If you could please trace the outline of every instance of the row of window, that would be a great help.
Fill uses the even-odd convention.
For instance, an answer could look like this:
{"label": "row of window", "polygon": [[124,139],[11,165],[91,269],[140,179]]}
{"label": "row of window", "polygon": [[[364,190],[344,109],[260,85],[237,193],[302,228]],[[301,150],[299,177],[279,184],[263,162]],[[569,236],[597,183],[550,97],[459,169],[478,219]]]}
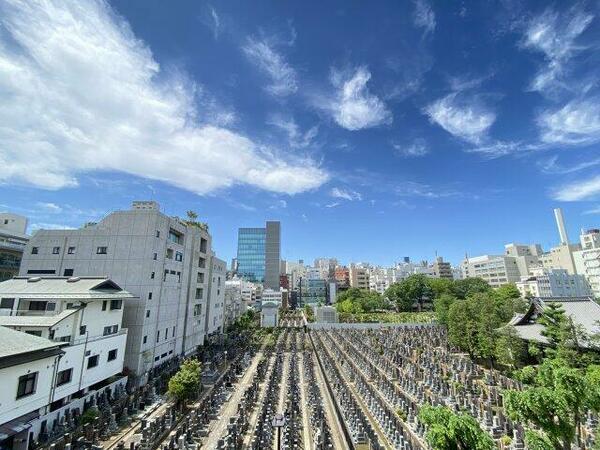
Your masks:
{"label": "row of window", "polygon": [[[33,372],[19,377],[16,398],[19,399],[34,394],[36,391],[37,383],[39,372]],[[70,368],[58,372],[55,385],[60,386],[71,382],[74,369]],[[88,358],[87,369],[91,369],[99,365],[99,355],[93,355]],[[107,361],[108,362],[116,360],[118,349],[113,349],[108,352]]]}
{"label": "row of window", "polygon": [[[168,339],[169,330],[168,326],[165,330],[164,336],[164,340]],[[158,343],[160,339],[160,330],[157,331],[156,342]],[[175,334],[176,328],[174,325],[172,328],[172,332],[171,337],[175,337]],[[143,337],[143,344],[147,344],[147,335],[146,335],[144,336]],[[146,313],[146,317],[149,317],[149,310],[147,310]]]}
{"label": "row of window", "polygon": [[[107,254],[107,247],[105,246],[98,246],[97,249],[96,254]],[[60,254],[61,247],[59,246],[54,246],[51,253],[56,255]],[[76,251],[76,247],[72,246],[73,247],[68,247],[67,252],[69,254],[75,254]],[[32,247],[31,252],[31,254],[39,254],[39,247]]]}

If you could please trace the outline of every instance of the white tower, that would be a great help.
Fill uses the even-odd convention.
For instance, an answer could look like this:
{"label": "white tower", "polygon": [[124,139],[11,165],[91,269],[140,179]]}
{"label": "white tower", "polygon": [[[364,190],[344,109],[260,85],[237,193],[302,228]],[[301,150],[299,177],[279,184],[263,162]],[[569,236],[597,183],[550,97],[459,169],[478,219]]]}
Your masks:
{"label": "white tower", "polygon": [[560,208],[555,208],[554,211],[556,221],[560,237],[561,245],[568,245],[569,243],[568,237],[565,226],[562,211]]}

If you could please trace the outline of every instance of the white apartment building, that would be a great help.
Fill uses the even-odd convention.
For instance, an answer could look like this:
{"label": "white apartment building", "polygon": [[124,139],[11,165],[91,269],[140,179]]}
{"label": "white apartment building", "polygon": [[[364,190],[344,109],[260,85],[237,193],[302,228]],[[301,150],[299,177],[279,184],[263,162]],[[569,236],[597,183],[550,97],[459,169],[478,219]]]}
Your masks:
{"label": "white apartment building", "polygon": [[517,264],[516,258],[502,255],[483,255],[478,257],[466,258],[461,262],[461,267],[463,278],[478,277],[483,279],[493,287],[498,287],[510,283],[520,281],[520,273]]}
{"label": "white apartment building", "polygon": [[233,280],[228,280],[225,282],[224,293],[224,327],[225,329],[236,321],[241,315],[245,313],[247,309],[247,305],[242,298],[242,289],[241,287],[244,282],[238,278]]}
{"label": "white apartment building", "polygon": [[[13,408],[19,416],[36,411],[38,415],[27,422],[34,439],[60,417],[66,408],[83,410],[83,399],[100,391],[115,381],[112,377],[122,373],[128,331],[122,327],[123,306],[135,298],[111,280],[99,277],[17,277],[0,284],[0,325],[22,333],[62,344],[62,355],[57,359],[54,371],[50,377],[51,387],[45,398],[44,410],[40,412],[37,403],[28,411],[23,410],[31,407],[15,401],[6,405],[7,410]],[[30,394],[22,393],[22,398],[37,392],[36,385],[40,380],[31,379]],[[120,376],[120,384],[126,384],[126,377]]]}
{"label": "white apartment building", "polygon": [[595,297],[600,297],[600,229],[592,229],[586,231],[582,230],[580,237],[581,245],[582,249],[573,253],[574,260],[577,274],[585,276]]}
{"label": "white apartment building", "polygon": [[9,213],[0,213],[0,281],[7,280],[18,274],[23,252],[28,241],[29,237],[26,233],[28,221],[26,217]]}
{"label": "white apartment building", "polygon": [[261,297],[261,301],[263,304],[267,302],[270,302],[277,303],[280,307],[282,303],[282,290],[276,291],[272,289],[266,289],[262,292]]}
{"label": "white apartment building", "polygon": [[[211,259],[211,267],[209,275],[211,279],[209,286],[205,328],[208,337],[213,336],[224,332],[224,303],[226,275],[226,262],[218,258],[213,255]],[[200,276],[201,272],[197,275]]]}
{"label": "white apartment building", "polygon": [[593,295],[588,283],[583,275],[570,275],[566,269],[554,269],[538,268],[532,270],[532,275],[521,277],[520,281],[515,283],[522,297],[587,297]]}
{"label": "white apartment building", "polygon": [[107,276],[120,286],[137,297],[125,303],[123,325],[129,330],[124,365],[137,374],[143,383],[148,370],[177,355],[189,355],[204,343],[211,254],[211,235],[199,224],[187,224],[180,219],[162,214],[157,203],[152,202],[134,202],[130,210],[112,212],[97,224],[89,224],[78,230],[39,230],[30,240],[25,250],[20,272],[22,276],[48,275],[81,276]]}

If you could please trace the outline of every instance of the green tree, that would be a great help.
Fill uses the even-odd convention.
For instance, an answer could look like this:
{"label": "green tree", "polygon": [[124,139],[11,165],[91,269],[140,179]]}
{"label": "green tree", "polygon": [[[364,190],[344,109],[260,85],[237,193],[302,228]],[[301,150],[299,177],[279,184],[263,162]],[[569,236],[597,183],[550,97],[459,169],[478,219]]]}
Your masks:
{"label": "green tree", "polygon": [[472,416],[462,413],[455,413],[447,407],[440,406],[436,407],[426,405],[421,408],[418,416],[420,421],[427,425],[426,438],[427,442],[436,450],[492,450],[496,448],[495,444],[490,435],[480,428],[478,423]]}
{"label": "green tree", "polygon": [[484,280],[480,278],[466,278],[459,280],[455,280],[453,289],[454,291],[454,295],[461,299],[466,299],[467,297],[477,293],[483,293],[490,292],[492,289],[490,285]]}
{"label": "green tree", "polygon": [[458,300],[455,296],[447,293],[444,293],[434,298],[434,310],[436,314],[437,321],[441,324],[448,325],[450,306]]}
{"label": "green tree", "polygon": [[454,295],[454,281],[450,279],[444,278],[427,278],[426,280],[434,298],[438,298],[445,294],[450,295]]}
{"label": "green tree", "polygon": [[417,303],[421,309],[424,299],[432,299],[432,291],[428,283],[426,276],[421,274],[412,275],[400,282],[392,284],[385,292],[384,296],[397,306],[398,310],[403,311],[412,311],[414,303]]}
{"label": "green tree", "polygon": [[527,347],[525,343],[517,333],[514,327],[508,326],[497,331],[497,336],[495,346],[495,358],[499,364],[512,370],[514,370],[524,362],[527,356]]}
{"label": "green tree", "polygon": [[193,398],[196,394],[200,386],[201,378],[201,364],[198,360],[192,359],[188,359],[183,361],[178,372],[168,381],[168,394],[180,402]]}

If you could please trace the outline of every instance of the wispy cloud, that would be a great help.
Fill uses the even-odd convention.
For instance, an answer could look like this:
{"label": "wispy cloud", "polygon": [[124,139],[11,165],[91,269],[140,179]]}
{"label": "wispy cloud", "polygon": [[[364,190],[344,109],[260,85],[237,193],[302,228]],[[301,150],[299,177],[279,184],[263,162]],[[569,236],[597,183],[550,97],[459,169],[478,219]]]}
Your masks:
{"label": "wispy cloud", "polygon": [[55,203],[49,202],[38,202],[37,205],[40,208],[46,211],[54,213],[61,213],[63,210],[63,208]]}
{"label": "wispy cloud", "polygon": [[278,114],[274,114],[269,117],[267,123],[276,127],[284,131],[287,135],[290,147],[295,148],[304,148],[311,145],[318,134],[319,129],[318,125],[313,126],[305,131],[302,131],[296,122],[292,117],[287,118]]}
{"label": "wispy cloud", "polygon": [[441,186],[430,186],[432,185],[416,182],[407,181],[397,184],[394,188],[394,193],[401,197],[418,197],[431,199],[450,198],[454,197],[457,198],[465,198],[476,199],[480,196],[473,194],[467,193]]}
{"label": "wispy cloud", "polygon": [[220,18],[215,8],[214,7],[210,7],[211,19],[212,17],[213,25],[213,31],[214,39],[217,40],[219,36],[221,24]]}
{"label": "wispy cloud", "polygon": [[[135,36],[126,21],[116,15],[106,2],[83,2],[67,0],[59,2],[7,2],[0,4],[0,24],[4,32],[0,34],[0,92],[11,92],[0,101],[0,182],[19,182],[49,189],[58,189],[77,185],[77,176],[94,171],[115,171],[161,181],[195,193],[204,194],[239,184],[250,185],[271,191],[292,194],[316,188],[325,182],[329,176],[314,161],[305,158],[297,159],[227,128],[204,124],[196,119],[203,114],[195,101],[197,86],[181,71],[163,71],[147,46]],[[191,166],[190,161],[203,161]]]}
{"label": "wispy cloud", "polygon": [[338,202],[331,202],[333,203],[326,204],[325,207],[328,208],[334,208],[340,205],[340,203]]}
{"label": "wispy cloud", "polygon": [[571,101],[561,108],[553,110],[551,109],[546,110],[538,116],[537,121],[539,127],[541,131],[541,139],[545,142],[555,144],[565,144],[569,145],[590,144],[600,141],[600,97],[590,97],[592,98],[580,99]]}
{"label": "wispy cloud", "polygon": [[578,37],[587,29],[594,17],[575,6],[567,13],[561,15],[549,9],[531,20],[525,30],[523,41],[523,47],[543,53],[545,58],[545,64],[535,77],[531,83],[530,89],[551,94],[556,88],[569,90],[573,88],[563,80],[567,70],[567,62],[577,53],[585,49],[585,45],[577,42]]}
{"label": "wispy cloud", "polygon": [[298,89],[297,73],[294,68],[287,63],[284,56],[276,51],[273,44],[267,39],[261,38],[249,37],[242,48],[249,60],[269,76],[271,83],[265,88],[269,93],[275,96],[287,96],[295,93]]}
{"label": "wispy cloud", "polygon": [[430,4],[425,0],[415,0],[415,10],[413,16],[414,24],[418,27],[423,29],[426,34],[432,33],[435,29],[436,25],[436,19],[435,14]]}
{"label": "wispy cloud", "polygon": [[429,152],[429,148],[425,140],[421,138],[417,138],[409,144],[405,145],[396,142],[392,142],[392,146],[394,149],[397,155],[405,157],[419,157],[427,155]]}
{"label": "wispy cloud", "polygon": [[273,210],[276,209],[283,209],[287,208],[288,204],[286,200],[282,199],[278,200],[277,199],[276,203],[270,206],[269,209]]}
{"label": "wispy cloud", "polygon": [[552,196],[555,200],[564,201],[573,201],[590,200],[600,196],[600,174],[591,178],[583,180],[580,180],[566,184],[553,190]]}
{"label": "wispy cloud", "polygon": [[330,80],[336,89],[335,96],[325,99],[319,98],[316,105],[329,113],[338,125],[349,130],[358,130],[392,123],[393,118],[391,112],[380,98],[370,92],[367,86],[372,74],[366,67],[362,66],[350,71],[344,71],[332,70]]}
{"label": "wispy cloud", "polygon": [[464,97],[456,93],[452,93],[428,105],[424,111],[429,117],[431,122],[437,124],[451,134],[473,144],[480,144],[487,136],[487,132],[494,122],[497,114],[475,97]]}
{"label": "wispy cloud", "polygon": [[570,166],[566,166],[557,164],[558,156],[554,155],[552,157],[538,161],[537,164],[541,171],[548,174],[567,174],[584,170],[588,168],[593,167],[600,165],[600,158],[594,159],[587,161],[581,162]]}
{"label": "wispy cloud", "polygon": [[584,211],[583,214],[586,215],[593,215],[600,214],[600,206]]}
{"label": "wispy cloud", "polygon": [[358,201],[362,200],[362,195],[358,192],[350,189],[346,189],[335,187],[330,190],[330,196],[334,198],[345,199],[343,200],[353,201],[357,200]]}

